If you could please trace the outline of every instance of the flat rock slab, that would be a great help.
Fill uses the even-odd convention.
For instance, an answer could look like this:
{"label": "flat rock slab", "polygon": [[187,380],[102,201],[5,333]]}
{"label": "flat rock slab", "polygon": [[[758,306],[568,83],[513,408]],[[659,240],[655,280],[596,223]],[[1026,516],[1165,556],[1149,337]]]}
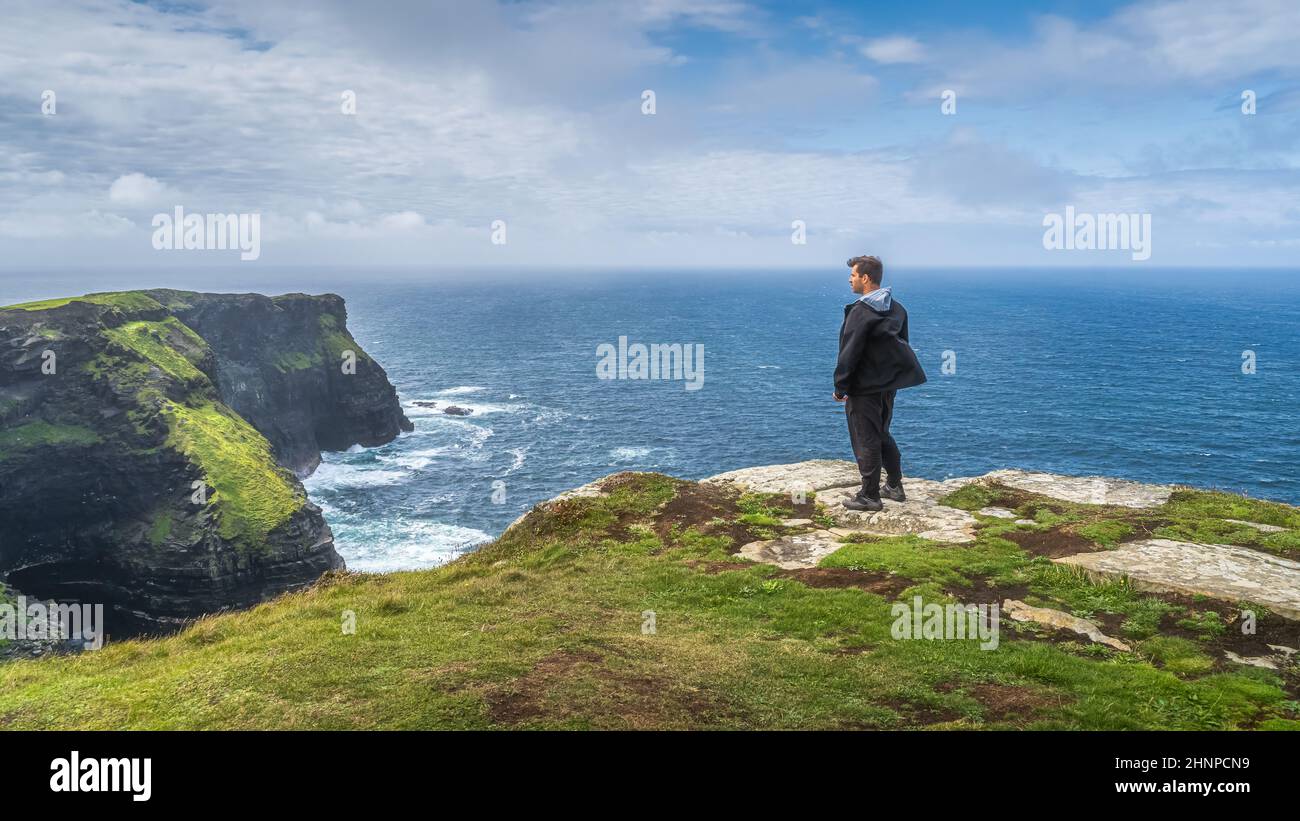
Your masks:
{"label": "flat rock slab", "polygon": [[1007,519],[1016,519],[1018,514],[1011,510],[999,507],[984,507],[975,512],[979,515]]}
{"label": "flat rock slab", "polygon": [[739,486],[754,492],[790,494],[801,491],[807,493],[837,487],[859,487],[861,482],[859,470],[854,462],[845,460],[810,460],[797,463],[761,466],[726,472],[703,479],[702,483],[728,483]]}
{"label": "flat rock slab", "polygon": [[1281,532],[1288,529],[1280,526],[1266,524],[1234,519],[1225,519],[1224,521],[1251,527],[1261,532],[1270,533]]}
{"label": "flat rock slab", "polygon": [[1240,664],[1258,667],[1265,669],[1277,670],[1278,666],[1277,661],[1270,657],[1243,657],[1231,651],[1225,651],[1224,656],[1230,661]]}
{"label": "flat rock slab", "polygon": [[1136,508],[1156,507],[1166,502],[1175,488],[1171,485],[1153,485],[1106,477],[1077,477],[1009,469],[990,472],[981,478],[994,480],[1013,488],[1075,503],[1109,505]]}
{"label": "flat rock slab", "polygon": [[719,474],[701,481],[709,483],[728,483],[753,492],[790,493],[814,491],[838,526],[830,533],[862,532],[874,535],[889,536],[913,534],[937,541],[963,543],[974,541],[975,518],[966,511],[938,505],[937,500],[975,479],[970,477],[949,479],[941,482],[905,477],[903,483],[908,500],[902,503],[884,500],[884,510],[873,513],[849,510],[842,503],[853,497],[860,486],[860,475],[856,463],[846,460],[811,460],[806,462],[750,468]]}
{"label": "flat rock slab", "polygon": [[1017,600],[1006,599],[1001,607],[1013,620],[1023,622],[1033,622],[1060,629],[1065,629],[1086,637],[1094,642],[1103,644],[1124,652],[1130,651],[1131,647],[1123,641],[1106,635],[1092,622],[1059,610],[1031,606]]}
{"label": "flat rock slab", "polygon": [[893,536],[914,534],[922,538],[949,543],[968,543],[974,541],[977,521],[973,515],[966,511],[937,504],[938,500],[970,480],[960,479],[941,482],[919,479],[904,479],[903,485],[908,499],[902,503],[885,500],[883,510],[876,512],[855,511],[844,507],[844,502],[856,495],[857,487],[829,489],[818,493],[818,499],[826,504],[828,513],[841,528],[876,535]]}
{"label": "flat rock slab", "polygon": [[1300,562],[1243,547],[1194,543],[1165,539],[1148,539],[1123,544],[1114,550],[1074,555],[1055,559],[1058,563],[1077,566],[1094,575],[1110,578],[1126,577],[1136,586],[1145,590],[1207,596],[1231,602],[1247,601],[1259,604],[1288,619],[1300,620]]}
{"label": "flat rock slab", "polygon": [[752,542],[743,546],[735,556],[758,562],[772,564],[784,569],[816,568],[821,559],[844,546],[830,531],[817,531],[815,532],[781,537],[774,540]]}

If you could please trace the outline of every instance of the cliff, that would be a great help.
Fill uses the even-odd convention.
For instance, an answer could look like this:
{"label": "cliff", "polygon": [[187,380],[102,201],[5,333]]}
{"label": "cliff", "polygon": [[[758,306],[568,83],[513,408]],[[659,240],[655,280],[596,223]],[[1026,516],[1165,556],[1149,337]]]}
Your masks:
{"label": "cliff", "polygon": [[[170,637],[127,642],[76,657],[0,663],[0,728],[646,729],[925,728],[1000,729],[1300,729],[1300,671],[1295,604],[1300,594],[1300,508],[1215,491],[1009,470],[945,481],[905,478],[908,500],[871,515],[843,508],[859,481],[854,463],[823,460],[734,471],[697,482],[644,473],[618,473],[539,505],[493,542],[437,569],[386,574],[341,574],[258,607],[203,620]],[[969,633],[952,635],[958,608],[978,622]],[[352,632],[339,630],[344,611],[354,615]]]}
{"label": "cliff", "polygon": [[[32,596],[105,603],[115,635],[160,630],[212,611],[247,606],[315,581],[325,571],[342,567],[330,529],[294,474],[311,472],[322,450],[379,444],[410,428],[383,370],[348,334],[343,299],[333,295],[224,295],[151,289],[54,300],[0,308],[0,580]],[[341,360],[355,351],[355,372],[345,373]]]}

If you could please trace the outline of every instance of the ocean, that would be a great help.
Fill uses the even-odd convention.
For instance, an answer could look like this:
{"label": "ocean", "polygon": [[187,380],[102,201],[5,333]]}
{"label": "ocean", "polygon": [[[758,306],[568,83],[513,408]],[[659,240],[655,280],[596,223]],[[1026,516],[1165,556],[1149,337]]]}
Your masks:
{"label": "ocean", "polygon": [[[840,275],[667,276],[642,273],[567,281],[371,285],[347,296],[353,333],[388,371],[417,430],[384,447],[330,455],[306,485],[334,528],[341,552],[353,569],[378,571],[436,565],[493,537],[536,502],[616,470],[652,470],[690,479],[745,466],[820,458],[851,458],[841,407],[829,396],[843,306],[852,296]],[[893,428],[904,455],[904,474],[939,479],[1010,467],[1217,487],[1300,503],[1300,289],[1290,275],[1164,277],[1158,281],[1058,272],[1012,277],[978,273],[904,276],[893,280],[895,296],[909,309],[912,341],[930,378],[926,384],[899,394]],[[703,345],[704,358],[698,390],[683,380],[600,380],[598,347],[626,343]],[[1243,373],[1244,351],[1254,351],[1254,374]],[[469,416],[446,415],[448,404],[471,411]]]}
{"label": "ocean", "polygon": [[[849,293],[846,272],[739,273],[631,271],[439,280],[411,276],[288,280],[277,284],[186,283],[204,290],[334,291],[346,297],[352,334],[386,369],[416,430],[382,447],[328,454],[305,486],[333,528],[339,551],[353,570],[384,571],[435,566],[490,540],[535,503],[614,471],[651,470],[689,479],[747,466],[822,458],[851,458],[841,405],[831,399],[838,330]],[[1300,504],[1300,272],[1123,272],[974,270],[887,272],[886,282],[909,311],[911,339],[930,381],[898,395],[893,426],[907,475],[939,479],[1007,467],[1195,485]],[[694,386],[687,379],[599,379],[600,345],[617,346],[622,336],[627,344],[703,346],[703,366]],[[26,288],[0,304],[50,294],[44,286]],[[448,405],[470,413],[449,416]]]}

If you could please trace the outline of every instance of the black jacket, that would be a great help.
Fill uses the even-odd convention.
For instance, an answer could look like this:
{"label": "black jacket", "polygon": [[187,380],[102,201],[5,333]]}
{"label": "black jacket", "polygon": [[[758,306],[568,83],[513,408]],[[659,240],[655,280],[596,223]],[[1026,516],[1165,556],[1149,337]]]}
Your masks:
{"label": "black jacket", "polygon": [[908,342],[908,313],[898,301],[892,301],[887,311],[878,311],[859,300],[845,306],[845,315],[840,334],[839,358],[834,377],[835,393],[842,396],[855,396],[915,386],[925,382],[927,377]]}

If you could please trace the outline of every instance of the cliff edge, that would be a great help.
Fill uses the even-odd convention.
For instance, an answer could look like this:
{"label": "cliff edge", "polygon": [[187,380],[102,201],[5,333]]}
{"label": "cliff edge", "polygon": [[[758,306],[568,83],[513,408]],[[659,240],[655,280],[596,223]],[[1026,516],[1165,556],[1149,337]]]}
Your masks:
{"label": "cliff edge", "polygon": [[385,373],[348,334],[343,300],[338,296],[219,294],[150,290],[87,295],[0,308],[0,579],[31,596],[106,604],[110,632],[116,635],[164,630],[205,613],[250,605],[311,583],[327,570],[343,568],[329,528],[297,479],[317,466],[322,450],[381,444],[410,428]]}
{"label": "cliff edge", "polygon": [[[538,505],[494,541],[435,569],[379,574],[343,574],[260,606],[201,620],[172,636],[129,640],[101,651],[0,664],[0,727],[102,729],[262,728],[397,729],[903,729],[1201,730],[1300,729],[1300,653],[1296,641],[1300,579],[1300,508],[1217,491],[1013,470],[939,481],[905,477],[908,500],[871,515],[842,506],[859,481],[854,463],[819,460],[733,471],[696,482],[647,473],[617,473]],[[353,633],[341,634],[339,613],[353,614]]]}

